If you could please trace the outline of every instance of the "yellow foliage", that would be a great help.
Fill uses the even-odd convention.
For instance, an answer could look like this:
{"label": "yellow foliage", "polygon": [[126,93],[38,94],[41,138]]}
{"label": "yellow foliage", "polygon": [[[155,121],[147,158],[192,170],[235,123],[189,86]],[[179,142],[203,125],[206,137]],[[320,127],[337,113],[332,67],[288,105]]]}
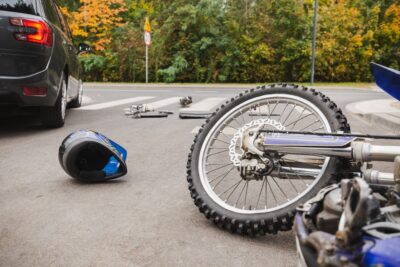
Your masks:
{"label": "yellow foliage", "polygon": [[94,49],[101,51],[111,42],[111,34],[113,29],[122,25],[122,19],[119,15],[121,12],[126,11],[124,0],[81,0],[81,7],[75,12],[68,13],[67,8],[62,8],[62,12],[67,15],[72,34],[77,37],[89,38],[92,43]]}
{"label": "yellow foliage", "polygon": [[359,47],[361,47],[363,44],[363,39],[361,35],[359,34],[357,34],[351,38],[353,39],[351,40],[354,45],[354,46]]}
{"label": "yellow foliage", "polygon": [[399,41],[400,37],[400,8],[397,4],[393,4],[386,10],[385,15],[385,21],[381,26],[382,33],[389,38],[390,41],[394,43]]}
{"label": "yellow foliage", "polygon": [[364,38],[365,40],[370,41],[374,39],[374,32],[371,30],[369,30],[365,33]]}

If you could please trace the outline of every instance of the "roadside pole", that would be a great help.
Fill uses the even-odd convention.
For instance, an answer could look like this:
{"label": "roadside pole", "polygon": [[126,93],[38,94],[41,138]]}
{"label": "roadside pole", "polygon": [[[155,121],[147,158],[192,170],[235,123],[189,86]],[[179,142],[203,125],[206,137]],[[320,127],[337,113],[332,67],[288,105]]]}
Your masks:
{"label": "roadside pole", "polygon": [[313,32],[312,49],[312,53],[311,72],[311,84],[315,83],[314,82],[315,63],[315,56],[316,42],[317,24],[318,6],[318,0],[314,0],[314,25]]}
{"label": "roadside pole", "polygon": [[151,28],[150,21],[148,17],[146,17],[146,19],[144,29],[144,40],[146,48],[146,69],[146,85],[148,82],[148,66],[149,54],[148,49],[149,51],[149,47],[151,44]]}
{"label": "roadside pole", "polygon": [[148,47],[146,44],[146,83],[148,83]]}

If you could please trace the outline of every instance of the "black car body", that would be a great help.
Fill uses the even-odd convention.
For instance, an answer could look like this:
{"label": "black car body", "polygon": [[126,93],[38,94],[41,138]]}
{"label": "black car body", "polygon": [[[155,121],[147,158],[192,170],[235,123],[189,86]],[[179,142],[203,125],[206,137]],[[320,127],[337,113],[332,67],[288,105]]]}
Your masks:
{"label": "black car body", "polygon": [[0,0],[0,106],[39,107],[43,123],[51,127],[61,127],[64,123],[66,106],[79,107],[82,100],[82,83],[80,79],[81,70],[77,55],[79,51],[74,47],[71,34],[65,19],[54,0]]}

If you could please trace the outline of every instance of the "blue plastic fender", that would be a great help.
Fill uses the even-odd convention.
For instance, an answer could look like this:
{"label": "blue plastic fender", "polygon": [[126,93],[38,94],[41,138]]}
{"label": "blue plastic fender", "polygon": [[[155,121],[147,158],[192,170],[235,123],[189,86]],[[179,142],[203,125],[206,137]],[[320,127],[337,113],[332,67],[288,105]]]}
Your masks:
{"label": "blue plastic fender", "polygon": [[400,100],[400,71],[377,64],[378,63],[371,62],[370,64],[376,84],[382,89],[393,97],[397,99],[398,100]]}
{"label": "blue plastic fender", "polygon": [[375,266],[390,267],[396,267],[400,266],[400,237],[393,237],[395,238],[383,239],[377,239],[373,238],[368,240],[373,242],[375,244],[371,246],[366,246],[366,250],[364,252],[364,256],[362,262],[362,266],[369,267]]}

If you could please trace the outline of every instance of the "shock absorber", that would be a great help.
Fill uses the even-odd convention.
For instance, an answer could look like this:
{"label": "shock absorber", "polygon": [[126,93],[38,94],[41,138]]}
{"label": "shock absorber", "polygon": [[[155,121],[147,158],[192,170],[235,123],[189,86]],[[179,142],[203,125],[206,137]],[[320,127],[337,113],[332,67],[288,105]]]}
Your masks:
{"label": "shock absorber", "polygon": [[373,145],[369,143],[361,141],[354,141],[351,143],[352,151],[352,159],[358,162],[382,161],[394,162],[397,156],[400,156],[400,146],[389,146]]}

